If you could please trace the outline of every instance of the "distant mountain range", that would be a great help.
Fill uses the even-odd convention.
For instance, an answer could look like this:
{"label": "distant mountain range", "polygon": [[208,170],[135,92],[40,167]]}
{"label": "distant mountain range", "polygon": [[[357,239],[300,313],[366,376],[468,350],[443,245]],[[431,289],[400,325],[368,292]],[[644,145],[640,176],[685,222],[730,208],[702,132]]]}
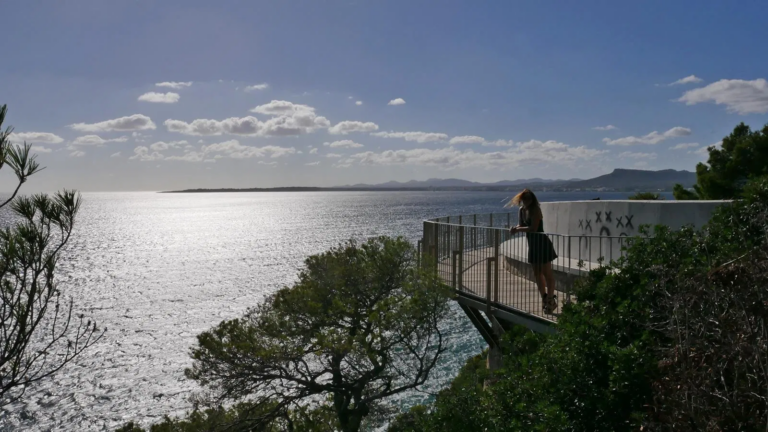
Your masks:
{"label": "distant mountain range", "polygon": [[514,180],[506,180],[490,183],[483,183],[451,178],[447,179],[430,179],[423,181],[412,180],[407,182],[392,181],[379,184],[359,184],[327,188],[317,187],[244,188],[240,189],[191,189],[172,192],[258,192],[281,191],[342,191],[359,190],[363,191],[422,190],[466,190],[489,191],[515,190],[524,186],[539,191],[543,190],[554,191],[593,190],[618,191],[648,191],[671,190],[677,182],[689,188],[697,182],[695,173],[687,171],[665,170],[655,171],[624,169],[615,169],[612,173],[586,180],[577,179],[561,180],[549,180],[537,178]]}
{"label": "distant mountain range", "polygon": [[344,186],[340,188],[384,188],[388,189],[395,188],[445,188],[466,187],[470,188],[475,187],[493,187],[516,186],[530,184],[565,183],[567,182],[580,181],[580,179],[563,180],[549,180],[538,178],[514,180],[506,180],[490,183],[483,183],[451,178],[447,179],[442,179],[433,178],[423,181],[419,181],[413,180],[406,182],[391,181],[379,184],[359,184]]}
{"label": "distant mountain range", "polygon": [[665,170],[655,171],[624,169],[615,169],[612,173],[586,180],[579,179],[559,180],[550,180],[537,178],[514,180],[506,180],[490,183],[483,183],[457,179],[429,179],[425,181],[416,181],[400,182],[394,181],[378,184],[358,184],[340,187],[346,189],[433,189],[503,190],[513,186],[539,189],[586,190],[598,189],[619,190],[670,190],[677,182],[686,187],[692,186],[696,181],[695,173],[687,171]]}

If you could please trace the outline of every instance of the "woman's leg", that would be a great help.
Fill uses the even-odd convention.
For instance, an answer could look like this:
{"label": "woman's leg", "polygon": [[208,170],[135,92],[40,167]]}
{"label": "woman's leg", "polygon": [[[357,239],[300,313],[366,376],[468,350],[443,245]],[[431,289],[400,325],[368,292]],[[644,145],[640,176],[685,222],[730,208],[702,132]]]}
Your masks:
{"label": "woman's leg", "polygon": [[553,296],[555,292],[555,279],[551,262],[549,262],[543,265],[543,275],[545,279],[547,288],[549,296]]}
{"label": "woman's leg", "polygon": [[542,271],[542,276],[545,278],[548,292],[546,309],[548,313],[552,313],[556,311],[558,306],[557,302],[555,298],[555,280],[551,262],[548,262],[543,266]]}
{"label": "woman's leg", "polygon": [[546,281],[542,264],[532,264],[533,271],[534,275],[534,280],[537,285],[539,291],[542,298],[546,295]]}

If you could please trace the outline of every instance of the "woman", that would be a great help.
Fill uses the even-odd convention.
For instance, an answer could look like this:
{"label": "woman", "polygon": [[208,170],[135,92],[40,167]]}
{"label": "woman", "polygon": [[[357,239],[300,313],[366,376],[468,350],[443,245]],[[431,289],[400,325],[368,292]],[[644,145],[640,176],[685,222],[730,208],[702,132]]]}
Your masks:
{"label": "woman", "polygon": [[555,289],[555,281],[551,262],[556,259],[557,255],[551,241],[544,233],[542,212],[537,198],[533,192],[528,189],[524,189],[509,202],[507,206],[516,205],[520,206],[518,221],[518,226],[510,228],[510,234],[525,232],[529,248],[528,253],[528,261],[532,266],[536,283],[540,292],[544,312],[550,314],[555,312],[558,306],[557,299],[554,293]]}

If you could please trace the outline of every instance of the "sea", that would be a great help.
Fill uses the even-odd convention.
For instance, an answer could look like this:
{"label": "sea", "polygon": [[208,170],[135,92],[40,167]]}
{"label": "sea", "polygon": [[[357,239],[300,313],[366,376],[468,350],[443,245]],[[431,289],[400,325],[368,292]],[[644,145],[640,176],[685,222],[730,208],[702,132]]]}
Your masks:
{"label": "sea", "polygon": [[[131,420],[146,426],[167,416],[182,416],[192,408],[190,397],[202,389],[184,376],[184,369],[191,366],[190,349],[196,342],[196,336],[224,320],[237,318],[277,289],[294,283],[305,258],[352,238],[362,240],[379,235],[402,236],[415,243],[420,236],[424,219],[450,215],[501,212],[511,192],[382,191],[372,192],[153,193],[85,193],[72,238],[65,249],[56,274],[63,296],[73,299],[75,312],[85,314],[107,330],[103,338],[58,374],[29,388],[21,402],[0,408],[0,431],[111,431]],[[401,409],[431,400],[435,391],[449,383],[468,358],[484,350],[484,342],[457,306],[443,324],[452,329],[449,352],[424,388],[394,397],[389,403]],[[556,201],[627,198],[628,193],[589,192],[539,193],[540,201]]]}

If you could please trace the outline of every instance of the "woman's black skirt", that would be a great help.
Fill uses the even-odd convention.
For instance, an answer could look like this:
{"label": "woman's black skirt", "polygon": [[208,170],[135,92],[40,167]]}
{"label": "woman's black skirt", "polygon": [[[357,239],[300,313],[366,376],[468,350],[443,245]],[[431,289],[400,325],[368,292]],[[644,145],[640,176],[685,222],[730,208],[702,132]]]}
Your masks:
{"label": "woman's black skirt", "polygon": [[544,233],[526,233],[529,248],[528,249],[528,262],[531,264],[544,264],[553,261],[558,257],[551,241]]}

